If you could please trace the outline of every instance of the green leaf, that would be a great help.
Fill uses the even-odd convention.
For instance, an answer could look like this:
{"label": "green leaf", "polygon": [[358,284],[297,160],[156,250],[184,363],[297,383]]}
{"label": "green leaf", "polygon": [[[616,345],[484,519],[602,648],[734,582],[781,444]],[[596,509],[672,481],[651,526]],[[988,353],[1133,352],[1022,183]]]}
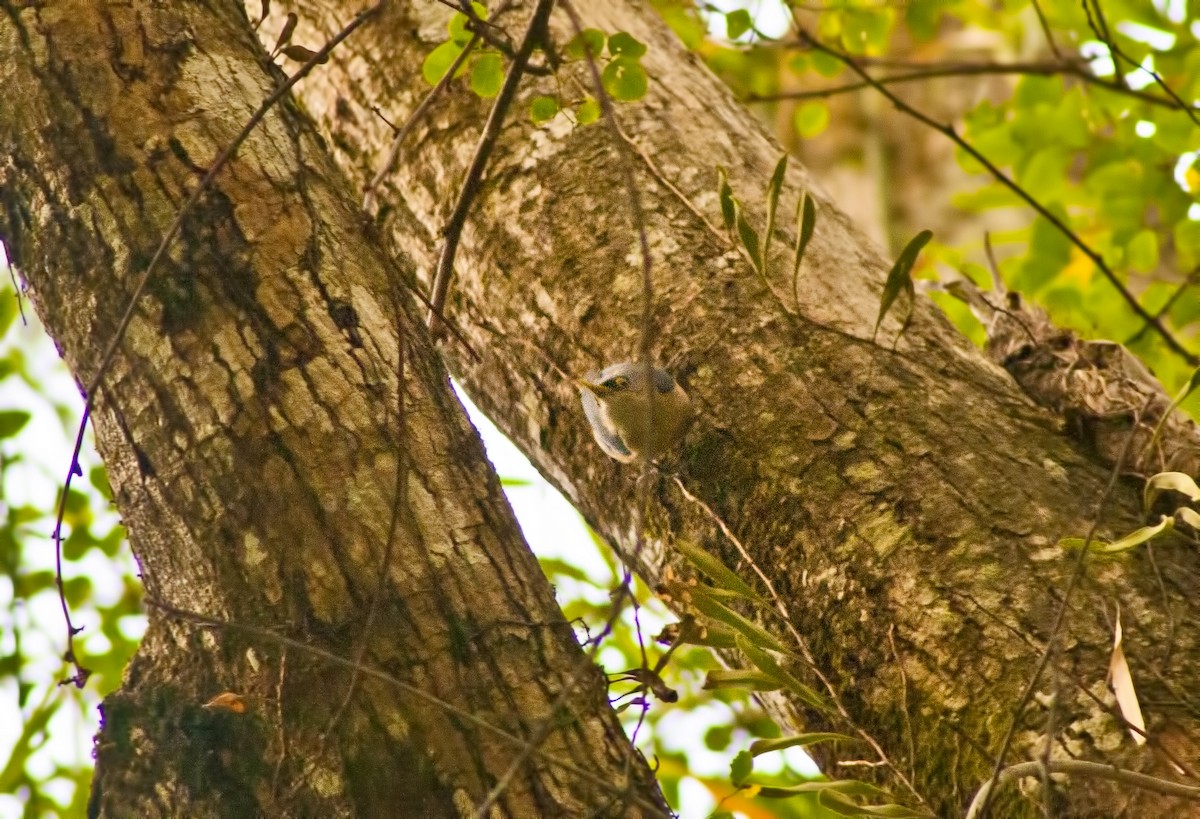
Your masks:
{"label": "green leaf", "polygon": [[746,599],[753,600],[760,599],[739,575],[725,565],[719,558],[687,540],[678,540],[674,548],[698,569],[714,581],[719,587],[735,593]]}
{"label": "green leaf", "polygon": [[473,62],[470,79],[470,87],[475,94],[482,98],[490,98],[496,96],[499,92],[504,80],[504,62],[502,56],[495,52],[485,52],[476,57]]}
{"label": "green leaf", "polygon": [[702,688],[706,690],[715,690],[732,689],[756,691],[771,691],[778,690],[784,686],[762,672],[737,669],[714,669],[707,673]]}
{"label": "green leaf", "polygon": [[932,815],[928,813],[917,811],[899,804],[891,803],[880,805],[859,805],[836,791],[832,790],[827,790],[820,793],[819,798],[820,805],[835,813],[844,816],[860,816],[883,817],[887,819],[921,819]]}
{"label": "green leaf", "polygon": [[797,231],[798,237],[794,253],[793,275],[792,280],[794,301],[799,312],[799,300],[798,291],[800,268],[806,249],[812,238],[815,230],[816,209],[814,201],[807,191],[803,191],[797,206]]}
{"label": "green leaf", "polygon": [[725,14],[726,22],[727,36],[729,40],[736,40],[752,28],[752,19],[748,10],[744,9],[739,9]]}
{"label": "green leaf", "polygon": [[422,66],[422,73],[425,80],[431,85],[439,83],[453,64],[463,49],[461,45],[452,41],[447,41],[435,48],[425,59]]}
{"label": "green leaf", "polygon": [[[448,24],[448,31],[451,40],[457,44],[464,45],[475,35],[466,27],[470,18],[461,12],[456,12],[451,18]],[[482,3],[472,2],[472,8],[478,18],[482,20],[488,19],[488,10]]]}
{"label": "green leaf", "polygon": [[751,644],[757,647],[785,653],[785,648],[775,637],[761,627],[698,590],[692,600],[694,607],[708,618],[728,626],[748,638]]}
{"label": "green leaf", "polygon": [[717,169],[719,178],[719,199],[725,228],[732,233],[736,221],[737,203],[733,196],[732,189],[728,181],[727,173],[724,167],[718,165]]}
{"label": "green leaf", "polygon": [[564,50],[568,57],[574,59],[584,59],[590,56],[594,59],[602,54],[605,42],[605,34],[598,29],[590,28],[582,31],[569,41]]}
{"label": "green leaf", "polygon": [[851,795],[870,797],[889,797],[888,793],[875,786],[859,780],[838,780],[836,781],[812,781],[784,787],[763,785],[758,795],[765,798],[788,798],[802,794],[830,791]]}
{"label": "green leaf", "polygon": [[648,78],[645,70],[636,58],[622,56],[614,59],[605,66],[601,76],[605,90],[615,99],[622,101],[635,101],[642,98],[648,90]]}
{"label": "green leaf", "polygon": [[908,297],[910,313],[902,323],[901,334],[906,330],[910,315],[914,289],[911,273],[921,249],[929,242],[933,235],[931,231],[925,229],[912,239],[901,252],[888,275],[881,299],[880,308],[873,334],[877,334],[880,325],[897,298],[903,293]]}
{"label": "green leaf", "polygon": [[812,66],[822,77],[831,78],[837,75],[843,71],[843,63],[835,57],[824,52],[820,51],[813,51],[810,56]]}
{"label": "green leaf", "polygon": [[0,439],[13,437],[24,427],[31,417],[29,412],[21,410],[4,410],[0,412]]}
{"label": "green leaf", "polygon": [[786,172],[788,156],[784,153],[778,162],[767,187],[767,218],[764,234],[762,257],[766,263],[770,261],[769,251],[775,227],[776,215],[779,199]]}
{"label": "green leaf", "polygon": [[1126,257],[1128,265],[1135,270],[1144,273],[1151,273],[1157,268],[1159,261],[1159,253],[1158,238],[1156,232],[1147,228],[1140,231],[1126,244]]}
{"label": "green leaf", "polygon": [[822,101],[809,101],[799,106],[793,114],[793,125],[796,131],[801,137],[808,138],[815,137],[825,130],[830,120],[829,107]]}
{"label": "green leaf", "polygon": [[608,52],[615,57],[620,56],[628,57],[636,60],[647,52],[647,46],[626,32],[618,32],[608,37]]}
{"label": "green leaf", "polygon": [[1188,507],[1182,507],[1177,509],[1175,514],[1177,519],[1194,529],[1200,532],[1200,514]]}
{"label": "green leaf", "polygon": [[804,747],[822,742],[837,741],[845,741],[856,742],[860,740],[843,734],[824,732],[809,733],[772,739],[763,739],[754,741],[751,745],[749,751],[751,755],[756,757],[763,754],[795,747]]}
{"label": "green leaf", "polygon": [[781,667],[775,659],[766,651],[753,644],[743,636],[738,637],[738,647],[754,665],[771,679],[777,681],[790,690],[800,699],[815,709],[823,711],[828,710],[828,704],[817,692],[802,683]]}
{"label": "green leaf", "polygon": [[25,765],[30,756],[40,747],[49,722],[65,699],[54,696],[58,689],[53,686],[47,686],[44,698],[22,722],[19,736],[12,736],[15,732],[10,725],[10,734],[8,758],[3,769],[0,773],[0,793],[16,793],[26,776]]}
{"label": "green leaf", "polygon": [[761,274],[764,274],[764,264],[759,245],[759,238],[757,232],[751,227],[740,207],[736,209],[736,229],[742,244],[750,258],[755,270]]}
{"label": "green leaf", "polygon": [[554,118],[559,111],[559,103],[556,97],[548,96],[538,96],[531,102],[530,109],[530,114],[532,122],[536,125],[542,124]]}
{"label": "green leaf", "polygon": [[[1089,552],[1103,554],[1113,554],[1128,550],[1151,540],[1166,531],[1174,528],[1174,518],[1164,516],[1160,516],[1160,522],[1154,525],[1142,527],[1122,538],[1110,543],[1094,538],[1090,543]],[[1058,542],[1061,548],[1082,548],[1086,542],[1084,538],[1064,538]]]}
{"label": "green leaf", "polygon": [[90,469],[88,476],[89,482],[102,496],[105,500],[112,501],[113,499],[111,487],[108,481],[106,471],[103,466],[97,466]]}
{"label": "green leaf", "polygon": [[584,125],[590,124],[598,120],[601,114],[601,108],[597,100],[589,97],[576,108],[575,114],[576,120],[579,124]]}
{"label": "green leaf", "polygon": [[697,624],[687,631],[684,638],[681,642],[684,644],[702,646],[713,648],[726,649],[736,648],[738,633],[724,626],[714,623],[706,623],[702,625]]}
{"label": "green leaf", "polygon": [[735,787],[740,787],[745,780],[753,773],[753,757],[746,751],[740,751],[734,758],[731,763],[730,770],[730,777],[732,782]]}

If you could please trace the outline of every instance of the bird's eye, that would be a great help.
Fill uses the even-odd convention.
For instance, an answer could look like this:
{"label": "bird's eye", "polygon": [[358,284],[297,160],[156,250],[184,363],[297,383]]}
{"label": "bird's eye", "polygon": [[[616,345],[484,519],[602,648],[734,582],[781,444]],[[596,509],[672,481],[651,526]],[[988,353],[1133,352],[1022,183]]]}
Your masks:
{"label": "bird's eye", "polygon": [[627,388],[629,384],[629,379],[624,376],[617,376],[604,382],[603,385],[607,388],[613,390],[623,390]]}

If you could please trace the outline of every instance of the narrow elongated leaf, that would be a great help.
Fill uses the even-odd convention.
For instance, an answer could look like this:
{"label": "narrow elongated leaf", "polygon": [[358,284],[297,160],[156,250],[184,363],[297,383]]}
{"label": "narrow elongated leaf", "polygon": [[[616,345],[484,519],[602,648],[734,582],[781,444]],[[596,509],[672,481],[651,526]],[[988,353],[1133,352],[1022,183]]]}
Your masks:
{"label": "narrow elongated leaf", "polygon": [[728,181],[727,173],[723,167],[718,166],[719,186],[719,200],[725,228],[732,233],[736,221],[737,205],[732,193],[732,189]]}
{"label": "narrow elongated leaf", "polygon": [[860,741],[852,737],[842,734],[826,732],[815,732],[779,738],[757,740],[752,743],[749,749],[750,754],[756,757],[763,754],[795,747],[803,747],[829,741]]}
{"label": "narrow elongated leaf", "polygon": [[799,698],[810,706],[818,710],[824,711],[828,710],[828,704],[817,692],[802,683],[780,666],[776,660],[766,651],[752,644],[743,636],[738,637],[738,647],[756,667],[769,677],[779,682],[794,693]]}
{"label": "narrow elongated leaf", "polygon": [[857,780],[839,780],[835,781],[818,781],[806,782],[791,786],[763,786],[759,795],[766,798],[788,798],[802,794],[831,791],[847,795],[880,798],[888,798],[890,794],[871,784]]}
{"label": "narrow elongated leaf", "polygon": [[[1160,516],[1160,523],[1139,528],[1130,534],[1111,543],[1096,539],[1091,540],[1089,551],[1101,554],[1111,554],[1125,551],[1147,542],[1166,531],[1174,527],[1174,518],[1164,516]],[[1085,544],[1085,540],[1081,538],[1067,538],[1059,542],[1060,546],[1066,548],[1082,548]]]}
{"label": "narrow elongated leaf", "polygon": [[721,603],[702,593],[698,593],[693,596],[692,602],[696,609],[709,618],[730,627],[745,636],[755,646],[785,653],[784,648],[775,637],[761,627]]}
{"label": "narrow elongated leaf", "polygon": [[[911,316],[911,307],[914,294],[914,287],[911,277],[911,273],[920,252],[933,236],[932,231],[924,230],[912,239],[901,252],[888,275],[881,299],[880,309],[874,329],[876,335],[883,320],[899,296],[903,294],[907,296]],[[906,317],[901,330],[902,335],[907,326],[908,317]]]}
{"label": "narrow elongated leaf", "polygon": [[793,295],[797,312],[799,309],[798,284],[801,264],[808,245],[811,240],[815,230],[816,209],[814,201],[807,191],[803,191],[797,206],[797,243],[794,250],[793,271],[792,283],[793,287]]}
{"label": "narrow elongated leaf", "polygon": [[288,12],[285,23],[272,50],[272,54],[278,53],[283,47],[289,43],[291,38],[298,23],[298,15],[293,12]]}
{"label": "narrow elongated leaf", "polygon": [[726,566],[719,558],[687,540],[680,540],[675,543],[676,550],[698,569],[714,581],[719,587],[735,593],[747,599],[754,600],[760,599],[738,574]]}
{"label": "narrow elongated leaf", "polygon": [[888,819],[921,819],[932,814],[915,810],[902,805],[891,803],[880,805],[859,805],[836,791],[826,790],[820,794],[819,799],[820,805],[839,815],[846,816],[855,816],[884,817]]}
{"label": "narrow elongated leaf", "polygon": [[770,262],[769,252],[775,227],[777,207],[787,167],[788,155],[784,153],[778,162],[767,187],[767,220],[763,240],[762,256],[765,264]]}
{"label": "narrow elongated leaf", "polygon": [[737,669],[730,670],[724,669],[716,669],[708,672],[702,687],[705,690],[734,689],[757,691],[771,691],[778,690],[784,686],[761,672]]}
{"label": "narrow elongated leaf", "polygon": [[758,235],[746,219],[740,207],[738,207],[736,215],[736,227],[738,235],[756,271],[761,274],[765,273]]}

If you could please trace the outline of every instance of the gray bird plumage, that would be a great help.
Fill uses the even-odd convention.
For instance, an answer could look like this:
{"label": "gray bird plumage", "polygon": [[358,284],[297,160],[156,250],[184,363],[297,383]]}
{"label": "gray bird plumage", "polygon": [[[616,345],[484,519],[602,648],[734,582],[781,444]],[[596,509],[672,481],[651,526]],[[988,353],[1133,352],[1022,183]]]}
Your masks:
{"label": "gray bird plumage", "polygon": [[605,453],[621,462],[629,463],[644,455],[652,459],[662,454],[679,440],[691,416],[690,402],[686,394],[667,371],[657,367],[650,369],[653,403],[649,402],[645,382],[645,367],[642,363],[623,362],[609,366],[578,381],[584,410],[597,442]]}

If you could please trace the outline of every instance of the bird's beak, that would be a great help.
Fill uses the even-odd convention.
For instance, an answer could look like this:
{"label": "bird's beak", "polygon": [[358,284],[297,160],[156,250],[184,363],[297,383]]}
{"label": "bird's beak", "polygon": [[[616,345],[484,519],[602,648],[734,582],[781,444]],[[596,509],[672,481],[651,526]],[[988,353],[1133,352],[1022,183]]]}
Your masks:
{"label": "bird's beak", "polygon": [[610,391],[602,385],[593,383],[582,379],[575,379],[577,385],[591,392],[598,397],[602,397],[608,395]]}

